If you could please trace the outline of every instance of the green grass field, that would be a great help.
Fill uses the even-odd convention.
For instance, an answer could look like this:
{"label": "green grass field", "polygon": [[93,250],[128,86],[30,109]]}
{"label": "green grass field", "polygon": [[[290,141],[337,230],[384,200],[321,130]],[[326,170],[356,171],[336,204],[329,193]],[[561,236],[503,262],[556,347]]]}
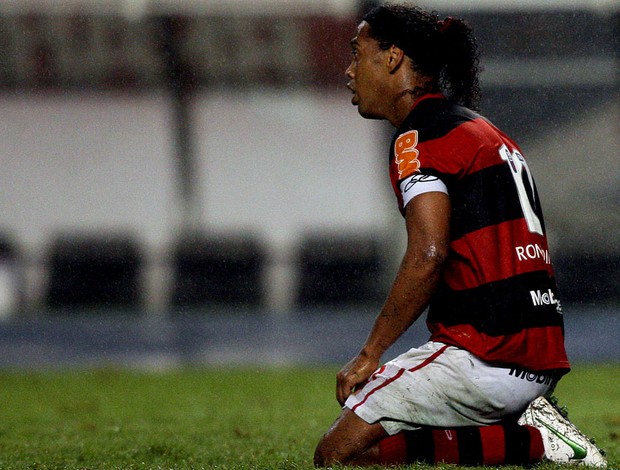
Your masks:
{"label": "green grass field", "polygon": [[[322,432],[329,426],[340,410],[333,396],[335,369],[286,370],[282,369],[207,369],[157,373],[145,373],[121,370],[42,372],[0,372],[0,469],[99,469],[188,468],[249,469],[310,469],[313,449]],[[597,438],[597,443],[606,448],[612,469],[620,467],[620,364],[601,366],[577,365],[558,387],[557,394],[569,408],[571,419],[585,432]],[[556,467],[543,464],[542,469],[548,470]]]}

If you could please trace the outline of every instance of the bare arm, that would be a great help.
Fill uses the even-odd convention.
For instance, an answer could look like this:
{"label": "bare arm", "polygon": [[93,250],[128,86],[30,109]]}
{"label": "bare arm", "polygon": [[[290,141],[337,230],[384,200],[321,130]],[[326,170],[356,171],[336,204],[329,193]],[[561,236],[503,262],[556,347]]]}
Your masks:
{"label": "bare arm", "polygon": [[399,269],[385,303],[360,353],[347,364],[337,375],[337,398],[341,406],[357,386],[364,383],[377,368],[382,355],[413,323],[423,313],[437,287],[440,278],[442,266],[448,252],[450,219],[450,200],[447,194],[439,192],[432,192],[418,195],[406,207],[407,248]]}

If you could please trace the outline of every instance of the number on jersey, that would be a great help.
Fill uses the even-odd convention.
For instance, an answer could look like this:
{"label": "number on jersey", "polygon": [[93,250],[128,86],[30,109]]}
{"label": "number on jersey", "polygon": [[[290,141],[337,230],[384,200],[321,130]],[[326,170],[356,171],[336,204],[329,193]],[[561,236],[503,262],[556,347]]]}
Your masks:
{"label": "number on jersey", "polygon": [[519,198],[520,203],[529,231],[543,236],[542,225],[540,219],[537,215],[534,208],[537,204],[533,180],[527,164],[521,153],[515,150],[511,151],[505,144],[499,150],[500,157],[508,163],[512,175],[515,183]]}

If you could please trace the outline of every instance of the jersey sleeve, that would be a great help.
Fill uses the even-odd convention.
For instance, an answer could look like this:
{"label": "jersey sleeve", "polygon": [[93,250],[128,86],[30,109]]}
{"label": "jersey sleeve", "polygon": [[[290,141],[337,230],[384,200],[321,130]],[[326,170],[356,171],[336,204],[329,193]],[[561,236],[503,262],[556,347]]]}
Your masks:
{"label": "jersey sleeve", "polygon": [[448,193],[447,186],[439,177],[425,173],[423,169],[421,171],[423,155],[421,155],[418,145],[419,138],[417,130],[410,130],[403,133],[396,138],[393,149],[395,168],[398,175],[398,186],[400,193],[399,198],[402,202],[403,209],[412,199],[421,194],[429,192],[439,192]]}

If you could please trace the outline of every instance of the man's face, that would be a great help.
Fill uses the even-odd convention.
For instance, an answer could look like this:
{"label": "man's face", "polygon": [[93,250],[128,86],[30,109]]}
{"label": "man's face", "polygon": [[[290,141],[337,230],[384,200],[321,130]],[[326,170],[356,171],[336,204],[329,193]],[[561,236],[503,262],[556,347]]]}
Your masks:
{"label": "man's face", "polygon": [[357,28],[355,37],[351,40],[352,54],[352,61],[345,73],[348,80],[347,86],[353,93],[352,104],[358,106],[358,111],[363,117],[371,119],[380,119],[384,118],[382,110],[385,106],[385,96],[383,96],[383,86],[388,73],[385,63],[387,53],[379,47],[379,43],[369,35],[370,25],[364,21]]}

